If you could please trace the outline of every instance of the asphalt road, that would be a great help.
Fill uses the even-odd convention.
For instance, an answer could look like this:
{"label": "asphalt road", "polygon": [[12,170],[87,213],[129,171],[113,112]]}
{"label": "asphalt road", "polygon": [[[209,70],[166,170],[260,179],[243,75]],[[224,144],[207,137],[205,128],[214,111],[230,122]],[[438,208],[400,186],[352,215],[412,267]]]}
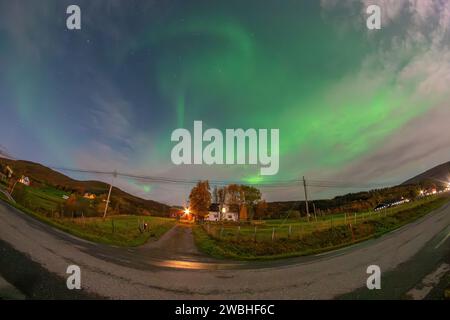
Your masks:
{"label": "asphalt road", "polygon": [[[71,236],[44,224],[5,204],[0,202],[0,248],[4,244],[7,254],[0,261],[0,271],[7,280],[27,292],[27,283],[22,279],[21,283],[16,283],[21,277],[21,272],[34,273],[33,268],[39,268],[39,272],[33,279],[51,291],[54,285],[59,289],[52,297],[72,297],[75,291],[64,290],[67,265],[75,264],[81,267],[81,281],[83,289],[79,294],[84,297],[100,297],[126,299],[318,299],[345,298],[401,298],[444,262],[450,262],[450,204],[414,222],[380,238],[324,254],[269,262],[249,263],[217,260],[204,256],[193,246],[192,235],[188,227],[177,226],[164,235],[158,242],[150,243],[138,248],[121,248],[96,244]],[[380,266],[382,273],[382,289],[373,291],[366,289],[367,267],[374,264]],[[14,259],[8,260],[7,255],[20,255],[20,268],[13,267]],[[48,276],[52,281],[45,281]]]}

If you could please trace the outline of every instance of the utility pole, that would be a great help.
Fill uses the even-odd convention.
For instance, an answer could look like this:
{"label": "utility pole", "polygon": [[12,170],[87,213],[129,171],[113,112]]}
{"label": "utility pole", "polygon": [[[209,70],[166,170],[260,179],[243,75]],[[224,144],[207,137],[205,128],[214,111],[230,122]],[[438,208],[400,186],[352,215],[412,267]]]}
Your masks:
{"label": "utility pole", "polygon": [[305,177],[303,175],[303,182],[305,198],[306,211],[308,219],[309,221],[309,208],[308,203],[307,190]]}
{"label": "utility pole", "polygon": [[110,197],[112,189],[114,179],[117,175],[117,173],[118,172],[114,171],[112,180],[110,186],[106,202],[105,207],[103,218],[105,218],[107,213],[108,206],[110,201]]}
{"label": "utility pole", "polygon": [[313,201],[313,205],[314,217],[315,221],[317,221],[317,217],[315,204]]}

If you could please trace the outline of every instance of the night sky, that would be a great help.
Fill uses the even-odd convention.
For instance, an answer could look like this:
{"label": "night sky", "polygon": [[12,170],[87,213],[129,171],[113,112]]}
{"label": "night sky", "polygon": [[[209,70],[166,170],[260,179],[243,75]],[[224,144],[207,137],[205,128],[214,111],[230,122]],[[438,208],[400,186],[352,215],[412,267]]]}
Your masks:
{"label": "night sky", "polygon": [[[362,185],[373,184],[388,185],[399,183],[424,170],[450,160],[450,89],[450,2],[445,0],[349,1],[254,0],[200,1],[20,1],[0,0],[0,146],[14,157],[53,166],[125,172],[182,179],[238,180],[245,184],[297,179],[304,175],[312,179],[349,182]],[[280,128],[280,169],[278,175],[271,177],[259,176],[259,166],[176,166],[171,163],[171,132],[180,126],[192,130],[193,120],[202,120],[205,128]],[[182,203],[188,194],[189,185],[157,184],[122,178],[114,182],[125,190],[143,197],[170,203]],[[368,4],[379,4],[382,8],[382,30],[367,30],[365,9]],[[66,29],[66,7],[71,4],[79,4],[82,14],[82,29],[74,31]],[[264,196],[269,200],[300,199],[301,188],[267,189]],[[315,199],[355,190],[315,188],[310,191]],[[69,173],[73,178],[111,180],[108,177]]]}

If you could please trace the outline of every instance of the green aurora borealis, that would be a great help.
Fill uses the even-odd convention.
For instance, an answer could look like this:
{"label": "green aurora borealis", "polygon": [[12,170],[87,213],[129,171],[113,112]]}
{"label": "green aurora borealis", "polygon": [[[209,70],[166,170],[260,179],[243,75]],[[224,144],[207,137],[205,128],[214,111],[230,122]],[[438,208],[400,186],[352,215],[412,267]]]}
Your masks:
{"label": "green aurora borealis", "polygon": [[[27,10],[27,23],[2,18],[7,8],[12,16],[21,10],[8,2],[2,3],[0,35],[1,53],[0,100],[9,118],[7,125],[13,128],[0,143],[22,158],[64,166],[112,169],[163,176],[238,180],[248,182],[294,179],[301,175],[333,177],[349,165],[374,154],[399,132],[442,105],[450,96],[432,83],[433,63],[447,71],[448,29],[439,38],[435,33],[442,18],[438,12],[423,24],[418,23],[408,10],[401,11],[379,31],[367,31],[362,2],[299,1],[169,1],[144,4],[138,1],[97,3],[78,1],[83,13],[83,28],[77,34],[64,30],[64,2],[42,1],[48,4],[45,9]],[[280,171],[276,177],[260,177],[256,166],[182,168],[170,164],[170,132],[179,127],[192,128],[193,120],[201,120],[209,128],[276,128],[280,130]],[[172,198],[160,196],[166,192],[156,186],[137,187],[135,182],[124,182],[124,187],[168,201],[178,201],[183,191]],[[384,177],[384,181],[406,178],[410,171]],[[412,31],[425,34],[424,39],[410,35]],[[368,181],[379,181],[379,176],[371,176]],[[436,6],[444,6],[445,2],[436,1]],[[36,6],[31,2],[22,5]]]}

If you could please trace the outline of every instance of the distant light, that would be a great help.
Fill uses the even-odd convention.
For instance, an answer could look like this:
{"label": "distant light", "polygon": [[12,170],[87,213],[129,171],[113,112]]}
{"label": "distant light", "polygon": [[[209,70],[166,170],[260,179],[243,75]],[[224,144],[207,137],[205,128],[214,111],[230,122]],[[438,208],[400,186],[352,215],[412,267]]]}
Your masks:
{"label": "distant light", "polygon": [[190,212],[189,208],[185,208],[184,213],[184,214],[189,215],[190,213]]}
{"label": "distant light", "polygon": [[222,209],[222,213],[226,213],[226,208],[224,206]]}

